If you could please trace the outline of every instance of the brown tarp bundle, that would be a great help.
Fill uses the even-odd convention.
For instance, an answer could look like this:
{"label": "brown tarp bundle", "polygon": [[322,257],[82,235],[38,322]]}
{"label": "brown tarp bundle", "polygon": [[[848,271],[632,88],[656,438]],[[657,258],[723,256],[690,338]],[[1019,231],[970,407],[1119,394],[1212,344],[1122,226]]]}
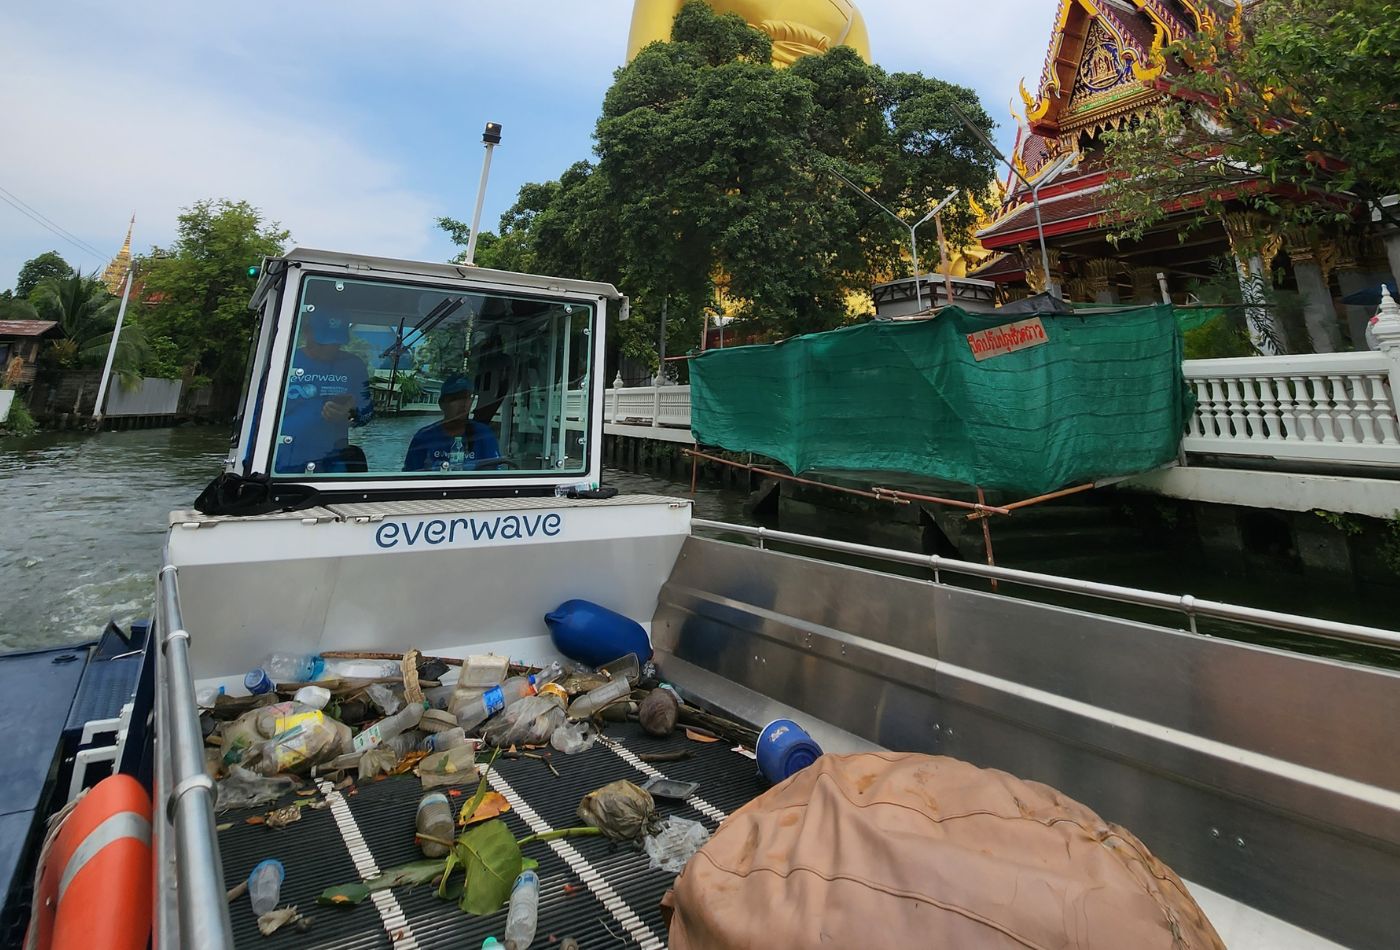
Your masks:
{"label": "brown tarp bundle", "polygon": [[1081,948],[1085,950],[1200,950],[1224,946],[1178,877],[1131,834],[1049,787],[945,757],[880,753],[850,756],[828,755],[734,813],[687,865],[667,900],[673,910],[669,943],[674,950],[734,950],[819,947],[960,948]]}

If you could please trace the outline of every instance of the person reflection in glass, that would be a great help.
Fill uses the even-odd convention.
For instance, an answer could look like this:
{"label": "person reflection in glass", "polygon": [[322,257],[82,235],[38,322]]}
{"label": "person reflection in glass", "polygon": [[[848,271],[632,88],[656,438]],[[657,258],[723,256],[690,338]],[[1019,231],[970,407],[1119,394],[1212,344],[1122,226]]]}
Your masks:
{"label": "person reflection in glass", "polygon": [[470,380],[463,374],[454,374],[443,381],[439,404],[444,418],[419,429],[411,440],[402,469],[407,472],[442,471],[470,471],[498,467],[486,463],[501,458],[499,445],[493,430],[488,426],[472,419],[473,387]]}
{"label": "person reflection in glass", "polygon": [[344,314],[327,305],[308,311],[303,318],[300,347],[295,352],[287,387],[280,442],[277,448],[275,471],[279,473],[341,473],[366,471],[366,461],[362,449],[349,443],[349,428],[366,424],[373,415],[373,402],[366,362],[343,348],[350,340],[350,322]]}

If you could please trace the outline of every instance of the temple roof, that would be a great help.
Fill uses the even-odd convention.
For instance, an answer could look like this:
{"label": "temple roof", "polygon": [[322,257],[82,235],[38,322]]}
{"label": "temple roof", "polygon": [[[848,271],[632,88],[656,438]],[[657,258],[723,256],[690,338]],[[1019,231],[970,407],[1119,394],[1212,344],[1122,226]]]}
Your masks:
{"label": "temple roof", "polygon": [[[1026,109],[1012,155],[1018,173],[1035,185],[1064,155],[1093,143],[1101,132],[1115,127],[1165,98],[1166,79],[1185,67],[1163,55],[1164,46],[1191,33],[1206,24],[1234,15],[1234,6],[1221,0],[1059,0],[1045,64],[1034,95],[1023,86],[1021,92]],[[1097,196],[1105,179],[1092,147],[1085,158],[1042,187],[1041,204],[1047,235],[1100,224],[1103,203]],[[1003,205],[995,221],[978,235],[989,249],[1006,248],[1026,240],[1024,231],[1036,229],[1030,190],[1016,174],[1008,174]]]}
{"label": "temple roof", "polygon": [[101,279],[108,292],[114,295],[122,294],[124,283],[131,266],[131,242],[135,216],[133,212],[124,242],[118,253],[107,266],[102,274]]}

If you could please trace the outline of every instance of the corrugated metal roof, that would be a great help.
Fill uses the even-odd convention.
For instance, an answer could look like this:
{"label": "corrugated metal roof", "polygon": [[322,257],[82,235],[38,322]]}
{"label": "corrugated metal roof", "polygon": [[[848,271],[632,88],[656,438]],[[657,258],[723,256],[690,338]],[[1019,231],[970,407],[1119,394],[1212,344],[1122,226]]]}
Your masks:
{"label": "corrugated metal roof", "polygon": [[0,336],[23,337],[32,337],[41,336],[59,325],[54,321],[30,320],[0,320]]}

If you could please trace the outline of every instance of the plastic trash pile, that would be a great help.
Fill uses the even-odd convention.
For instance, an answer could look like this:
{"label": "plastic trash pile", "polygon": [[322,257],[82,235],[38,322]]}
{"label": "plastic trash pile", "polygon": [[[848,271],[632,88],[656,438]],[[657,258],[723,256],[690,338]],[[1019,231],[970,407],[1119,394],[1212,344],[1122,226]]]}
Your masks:
{"label": "plastic trash pile", "polygon": [[[230,696],[221,689],[200,691],[208,773],[217,781],[219,811],[272,805],[313,778],[332,783],[337,793],[354,794],[354,783],[412,771],[423,786],[413,831],[425,861],[324,892],[320,904],[356,904],[379,886],[437,882],[440,896],[456,900],[469,913],[491,913],[509,903],[505,946],[521,948],[531,944],[540,885],[534,866],[499,817],[511,806],[488,786],[486,774],[496,756],[537,759],[557,775],[556,763],[594,747],[612,723],[635,721],[650,735],[664,737],[683,729],[691,738],[762,750],[756,731],[688,705],[656,676],[645,631],[632,621],[582,601],[570,601],[546,617],[560,652],[580,662],[525,666],[493,653],[450,659],[407,653],[272,654],[245,676],[246,696]],[[583,825],[570,833],[603,835],[646,852],[653,867],[677,874],[710,834],[701,823],[657,815],[654,796],[685,801],[698,786],[657,777],[642,786],[618,781],[587,794],[577,809]],[[284,868],[273,858],[255,867],[246,884],[264,934],[289,926],[305,929],[312,919],[276,904]],[[280,829],[300,818],[302,809],[326,805],[313,791],[301,791],[291,804],[246,821]],[[474,785],[477,793],[458,813],[447,787]],[[506,855],[507,864],[485,873],[471,864],[482,853]],[[507,893],[482,889],[479,879],[514,882]],[[690,752],[653,754],[650,761],[679,761]],[[787,738],[781,751],[793,755],[793,739]]]}

